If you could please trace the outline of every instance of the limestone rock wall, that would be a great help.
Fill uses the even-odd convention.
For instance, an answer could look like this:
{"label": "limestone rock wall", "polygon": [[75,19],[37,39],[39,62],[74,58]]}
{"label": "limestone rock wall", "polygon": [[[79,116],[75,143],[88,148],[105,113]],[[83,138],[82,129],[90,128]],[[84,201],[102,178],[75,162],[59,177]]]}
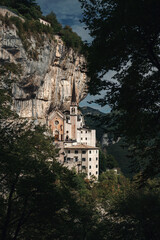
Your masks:
{"label": "limestone rock wall", "polygon": [[13,107],[20,117],[29,118],[45,119],[47,116],[53,109],[58,108],[62,110],[68,110],[71,98],[73,80],[75,80],[75,85],[77,97],[77,104],[87,95],[87,85],[88,79],[86,73],[86,62],[84,57],[74,52],[73,49],[67,49],[59,36],[55,36],[55,39],[51,40],[45,35],[43,35],[44,41],[38,48],[36,40],[32,37],[29,39],[30,45],[30,50],[36,51],[38,54],[38,60],[33,60],[26,51],[20,38],[17,33],[17,30],[15,26],[10,27],[4,26],[0,21],[0,64],[13,63],[16,68],[20,68],[21,72],[17,74],[10,73],[10,77],[12,81]]}
{"label": "limestone rock wall", "polygon": [[6,16],[7,15],[9,17],[16,17],[20,18],[22,22],[26,21],[21,17],[17,15],[18,14],[12,11],[6,7],[4,6],[0,6],[0,13],[2,16]]}

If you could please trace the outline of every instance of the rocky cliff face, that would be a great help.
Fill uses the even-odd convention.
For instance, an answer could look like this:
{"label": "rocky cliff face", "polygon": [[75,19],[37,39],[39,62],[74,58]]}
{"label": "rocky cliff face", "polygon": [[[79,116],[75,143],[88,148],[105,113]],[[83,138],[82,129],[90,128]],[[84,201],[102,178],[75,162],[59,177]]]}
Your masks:
{"label": "rocky cliff face", "polygon": [[19,74],[11,73],[9,77],[12,81],[13,107],[20,117],[29,118],[45,119],[50,112],[57,107],[58,109],[68,110],[71,98],[73,80],[75,80],[75,84],[78,104],[87,94],[87,87],[86,62],[84,57],[76,53],[71,49],[67,49],[60,37],[56,36],[54,40],[49,39],[46,35],[43,35],[44,41],[38,48],[34,37],[29,38],[30,46],[30,50],[37,52],[37,59],[33,60],[26,51],[20,38],[17,33],[16,26],[9,27],[5,26],[0,21],[0,64],[13,63],[14,68],[20,69]]}

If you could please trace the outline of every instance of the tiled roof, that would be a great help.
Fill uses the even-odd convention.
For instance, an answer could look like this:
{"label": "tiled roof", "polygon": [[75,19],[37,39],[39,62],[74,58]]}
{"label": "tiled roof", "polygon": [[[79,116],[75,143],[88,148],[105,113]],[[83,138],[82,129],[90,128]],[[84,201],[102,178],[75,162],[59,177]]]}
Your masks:
{"label": "tiled roof", "polygon": [[54,116],[59,115],[63,120],[65,116],[64,115],[62,112],[58,110],[55,110],[53,111],[49,114],[48,119],[51,120]]}
{"label": "tiled roof", "polygon": [[89,146],[84,144],[78,144],[80,145],[75,145],[63,147],[66,149],[98,149],[98,147]]}

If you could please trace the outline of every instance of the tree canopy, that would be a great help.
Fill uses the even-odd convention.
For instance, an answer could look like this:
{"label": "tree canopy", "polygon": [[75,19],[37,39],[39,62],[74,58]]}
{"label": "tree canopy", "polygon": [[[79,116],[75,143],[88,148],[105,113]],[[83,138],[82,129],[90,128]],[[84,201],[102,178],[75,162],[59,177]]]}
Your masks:
{"label": "tree canopy", "polygon": [[84,176],[78,175],[75,172],[63,167],[56,159],[58,153],[53,144],[53,138],[49,133],[48,129],[40,126],[35,126],[34,121],[29,121],[25,119],[19,119],[17,115],[10,110],[11,102],[11,82],[7,77],[11,68],[5,70],[1,79],[1,85],[3,80],[5,81],[4,89],[0,89],[0,104],[1,108],[0,115],[0,236],[2,240],[35,239],[39,239],[43,240],[50,239],[76,239],[84,239],[96,223],[96,212],[95,205],[89,190],[89,183],[85,183]]}
{"label": "tree canopy", "polygon": [[51,23],[51,25],[55,34],[57,34],[62,30],[62,26],[58,21],[56,17],[55,13],[51,12],[51,13],[45,16],[45,20]]}
{"label": "tree canopy", "polygon": [[[66,239],[70,240],[117,239],[126,239],[149,240],[151,239],[156,240],[160,238],[159,220],[160,198],[160,192],[158,187],[159,181],[158,179],[148,183],[148,187],[138,190],[136,184],[127,179],[121,174],[117,174],[111,170],[102,173],[98,182],[93,180],[84,180],[84,175],[77,175],[75,172],[61,166],[56,160],[56,151],[52,142],[52,138],[45,129],[30,122],[18,118],[10,109],[11,98],[10,95],[10,80],[7,81],[7,73],[11,72],[11,68],[7,68],[5,74],[5,89],[0,91],[0,104],[1,108],[0,115],[0,235],[2,240],[16,240],[21,239],[28,240]],[[113,164],[113,159],[106,159],[108,165]]]}
{"label": "tree canopy", "polygon": [[42,13],[40,7],[36,2],[36,0],[2,0],[2,2],[1,4],[8,7],[13,9],[14,10],[19,11],[17,12],[21,14],[25,17],[29,19],[33,19],[31,18],[37,19],[42,16]]}
{"label": "tree canopy", "polygon": [[[1,4],[7,7],[11,10],[21,15],[25,18],[25,22],[23,23],[20,19],[16,19],[15,17],[8,18],[6,14],[6,16],[5,20],[7,20],[7,25],[11,23],[15,23],[19,30],[20,27],[19,35],[21,38],[23,42],[25,49],[27,50],[29,44],[27,42],[28,37],[32,33],[34,36],[39,33],[44,33],[48,35],[49,36],[60,35],[60,36],[64,42],[67,48],[71,48],[76,52],[82,54],[87,54],[87,46],[82,40],[80,36],[75,32],[73,32],[72,28],[69,26],[62,27],[62,26],[58,21],[56,17],[55,13],[51,12],[45,16],[42,15],[42,12],[40,7],[35,0],[2,0]],[[41,18],[51,23],[51,28],[50,26],[46,26],[44,25],[39,22],[39,18]],[[36,51],[30,53],[30,57],[31,57],[36,60],[38,59],[38,54]],[[41,38],[39,42],[42,42],[42,38],[39,34],[38,38]],[[0,18],[4,18],[1,15]],[[27,31],[27,37],[26,35],[25,37],[26,33]]]}
{"label": "tree canopy", "polygon": [[[146,187],[137,188],[136,181],[132,182],[121,174],[107,169],[116,167],[116,163],[113,157],[101,154],[101,174],[98,181],[84,179],[84,175],[77,175],[74,170],[70,171],[59,164],[56,160],[57,152],[53,145],[52,138],[46,129],[36,125],[32,120],[28,121],[20,118],[11,111],[12,101],[12,82],[10,78],[11,73],[18,76],[22,71],[21,66],[11,63],[5,63],[0,69],[1,76],[0,81],[0,236],[2,240],[16,240],[20,239],[29,240],[63,239],[70,240],[99,240],[104,239],[111,240],[115,239],[120,240],[156,240],[160,239],[159,217],[160,209],[160,181],[158,177],[153,180],[146,180]],[[107,116],[107,121],[103,115],[104,123],[108,121],[113,125],[116,133],[125,136],[137,162],[136,168],[143,171],[143,177],[153,176],[159,172],[159,95],[159,69],[153,64],[149,49],[139,36],[139,31],[135,37],[136,28],[135,22],[137,18],[135,13],[142,12],[141,6],[146,12],[150,11],[155,14],[155,18],[158,19],[159,3],[155,0],[157,10],[152,6],[151,1],[136,1],[137,9],[129,6],[134,1],[109,1],[92,0],[88,1],[82,1],[87,10],[85,17],[91,29],[98,29],[91,34],[94,38],[89,57],[89,68],[91,77],[92,93],[104,88],[108,91],[102,104],[110,103],[114,111]],[[151,30],[152,22],[147,22],[147,15],[138,16],[143,18],[138,23],[145,22],[144,27],[154,34],[147,35],[147,42],[152,42],[151,37],[157,36],[152,47],[155,55],[159,62],[159,32],[155,35],[156,24]],[[110,69],[116,71],[116,83],[101,80],[100,76]],[[30,30],[34,31],[34,27],[28,26],[33,20],[28,20],[23,26],[17,22],[17,28],[22,35]],[[128,28],[124,25],[122,2],[127,7],[124,13],[127,17],[132,19]],[[72,30],[66,26],[66,39],[70,38]],[[137,180],[141,174],[137,174],[133,179]],[[90,11],[94,13],[90,19]],[[104,24],[110,20],[112,24]],[[72,43],[76,45],[76,37]],[[107,57],[107,53],[111,58],[111,62]],[[125,44],[122,52],[123,40]],[[55,19],[54,13],[51,21]],[[133,15],[130,10],[134,10]],[[108,12],[109,16],[105,17]]]}
{"label": "tree canopy", "polygon": [[[134,1],[130,0],[89,0],[80,0],[84,12],[84,16],[83,20],[86,24],[93,39],[88,60],[89,62],[89,73],[91,77],[90,88],[90,92],[95,94],[101,90],[106,90],[106,94],[103,99],[98,101],[103,105],[109,104],[116,113],[114,122],[118,127],[117,129],[119,136],[124,136],[134,156],[134,163],[137,159],[136,167],[138,171],[142,171],[144,177],[157,175],[160,171],[160,153],[159,149],[160,139],[160,113],[159,109],[160,95],[160,24],[159,26],[160,18],[160,2],[157,0],[138,0]],[[108,71],[111,70],[115,73],[111,81],[106,79]]]}

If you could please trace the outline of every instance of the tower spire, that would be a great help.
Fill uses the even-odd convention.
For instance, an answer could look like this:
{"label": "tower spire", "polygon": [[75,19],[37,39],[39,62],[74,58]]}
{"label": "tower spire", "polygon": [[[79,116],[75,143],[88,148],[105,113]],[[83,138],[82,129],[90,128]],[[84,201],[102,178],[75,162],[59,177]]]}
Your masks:
{"label": "tower spire", "polygon": [[72,96],[71,103],[72,105],[75,104],[73,105],[78,104],[76,102],[76,98],[75,85],[75,80],[73,80]]}

